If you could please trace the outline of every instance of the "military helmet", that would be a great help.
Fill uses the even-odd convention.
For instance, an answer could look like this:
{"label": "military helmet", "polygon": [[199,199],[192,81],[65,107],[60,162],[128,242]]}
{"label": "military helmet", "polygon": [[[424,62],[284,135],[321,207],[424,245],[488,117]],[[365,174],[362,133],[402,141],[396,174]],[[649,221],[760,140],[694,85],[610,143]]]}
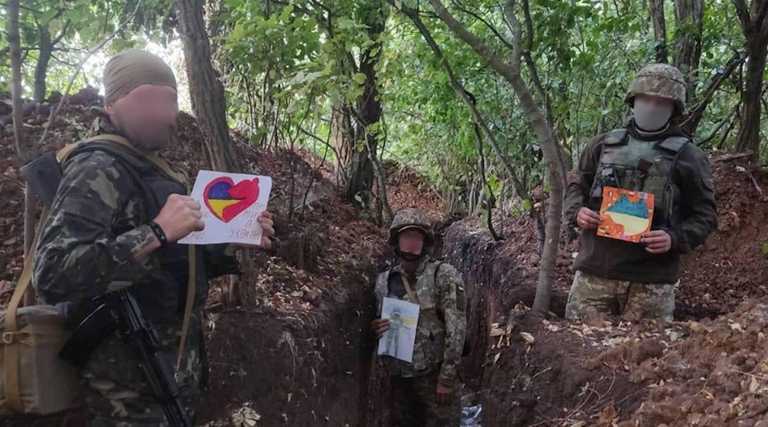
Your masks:
{"label": "military helmet", "polygon": [[388,243],[394,246],[398,244],[398,236],[400,232],[410,229],[416,229],[422,231],[425,235],[425,246],[430,246],[433,242],[434,238],[430,222],[426,216],[421,210],[413,208],[406,208],[397,212],[389,229],[389,238]]}
{"label": "military helmet", "polygon": [[681,114],[685,111],[686,91],[686,85],[683,75],[680,70],[671,65],[660,63],[648,64],[640,70],[631,84],[625,99],[626,103],[632,106],[634,99],[637,95],[649,95],[669,99],[675,101],[676,114]]}

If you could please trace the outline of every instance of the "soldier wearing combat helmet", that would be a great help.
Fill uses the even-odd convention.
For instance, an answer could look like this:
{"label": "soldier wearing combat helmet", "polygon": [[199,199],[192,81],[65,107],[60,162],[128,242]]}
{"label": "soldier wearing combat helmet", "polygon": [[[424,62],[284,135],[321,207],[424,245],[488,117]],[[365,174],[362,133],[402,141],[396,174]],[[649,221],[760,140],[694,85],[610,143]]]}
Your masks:
{"label": "soldier wearing combat helmet", "polygon": [[[408,363],[385,356],[383,362],[391,377],[392,393],[392,426],[454,426],[459,424],[460,406],[457,394],[457,367],[461,359],[465,336],[466,324],[463,283],[461,276],[455,268],[449,264],[432,260],[428,255],[428,250],[434,239],[430,224],[424,214],[416,209],[404,209],[397,213],[390,228],[389,243],[394,246],[398,259],[397,265],[378,276],[375,289],[375,294],[380,314],[384,297],[401,299],[419,305],[420,309],[412,362]],[[391,326],[387,319],[375,319],[371,325],[375,333],[381,338]]]}
{"label": "soldier wearing combat helmet", "polygon": [[[674,308],[674,296],[679,277],[680,256],[701,244],[717,225],[711,169],[706,156],[676,124],[685,112],[686,88],[682,73],[675,67],[665,64],[652,64],[642,68],[630,86],[625,101],[632,108],[633,116],[627,126],[596,137],[582,154],[577,168],[569,174],[565,217],[581,230],[579,253],[575,261],[576,272],[570,292],[565,315],[570,319],[582,319],[592,314],[617,314],[630,319],[648,318],[672,320]],[[654,194],[654,211],[651,230],[643,234],[640,244],[596,236],[596,230],[601,221],[599,210],[606,185]]]}

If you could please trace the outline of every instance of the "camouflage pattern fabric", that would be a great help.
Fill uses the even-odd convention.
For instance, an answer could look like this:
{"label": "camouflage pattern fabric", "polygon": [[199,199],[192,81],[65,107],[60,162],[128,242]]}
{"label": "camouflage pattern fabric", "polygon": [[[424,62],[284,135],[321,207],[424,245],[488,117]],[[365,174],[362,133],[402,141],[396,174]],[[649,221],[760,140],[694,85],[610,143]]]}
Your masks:
{"label": "camouflage pattern fabric", "polygon": [[[165,416],[146,381],[138,359],[129,348],[117,336],[112,336],[96,350],[90,361],[82,371],[84,398],[91,427],[168,426]],[[197,313],[193,320],[188,343],[189,346],[180,371],[176,372],[176,378],[187,414],[193,419],[195,407],[202,393],[202,378],[205,374],[206,365],[199,319]],[[181,328],[181,324],[157,329],[164,350],[161,355],[171,366],[175,366],[178,342],[178,333]]]}
{"label": "camouflage pattern fabric", "polygon": [[647,65],[640,70],[634,80],[630,85],[625,100],[631,106],[636,95],[650,95],[670,99],[675,101],[676,109],[676,114],[681,114],[685,111],[686,93],[686,86],[684,78],[681,72],[675,67],[668,64],[657,63]]}
{"label": "camouflage pattern fabric", "polygon": [[[74,154],[63,166],[63,177],[42,232],[35,258],[33,283],[44,303],[71,306],[70,312],[84,316],[89,300],[113,289],[129,286],[145,317],[156,328],[162,344],[161,354],[174,366],[181,327],[186,289],[188,261],[185,246],[170,244],[139,262],[134,256],[154,237],[147,223],[158,212],[151,212],[149,198],[153,196],[161,207],[171,193],[185,193],[185,188],[149,165],[137,172],[152,191],[151,196],[132,178],[125,160],[107,152],[90,151]],[[165,426],[163,413],[145,381],[136,351],[116,336],[112,336],[97,348],[82,372],[85,385],[85,400],[91,426]],[[202,339],[201,312],[207,293],[207,282],[212,276],[208,264],[235,265],[232,259],[224,257],[217,261],[211,259],[213,251],[206,247],[195,261],[198,265],[197,297],[193,311],[186,353],[182,359],[181,370],[176,373],[183,400],[192,408],[200,390],[207,369]],[[133,159],[135,167],[141,167],[140,159]],[[222,270],[219,274],[237,272]]]}
{"label": "camouflage pattern fabric", "polygon": [[460,273],[449,264],[437,262],[424,258],[416,272],[416,280],[413,289],[419,301],[413,300],[407,293],[402,284],[402,271],[399,265],[378,275],[375,292],[379,314],[384,297],[398,298],[420,305],[420,314],[416,334],[413,362],[408,363],[386,357],[388,366],[392,375],[403,377],[415,377],[438,371],[441,383],[450,386],[457,382],[457,367],[461,360],[466,331],[466,320],[463,283]]}
{"label": "camouflage pattern fabric", "polygon": [[[632,189],[645,189],[658,194],[652,229],[668,231],[672,239],[671,251],[660,255],[649,254],[643,246],[597,236],[594,230],[581,231],[580,246],[574,269],[609,279],[634,281],[643,283],[675,283],[680,277],[680,256],[702,244],[717,225],[714,184],[710,165],[706,153],[693,143],[686,143],[677,150],[668,149],[687,137],[676,128],[646,140],[630,126],[597,136],[581,154],[578,166],[568,175],[568,186],[564,208],[570,227],[575,227],[578,212],[583,207],[599,212],[602,201],[602,185],[607,183],[601,175],[608,165],[620,177],[614,186],[627,186]],[[637,175],[641,159],[652,163],[642,187],[631,188],[631,175]],[[611,162],[624,163],[621,168]],[[646,150],[638,149],[646,144]]]}
{"label": "camouflage pattern fabric", "polygon": [[406,208],[397,212],[391,223],[389,230],[389,238],[388,243],[396,246],[398,234],[405,229],[412,228],[418,229],[425,233],[425,246],[429,246],[433,243],[434,237],[429,219],[426,216],[421,210],[414,208]]}
{"label": "camouflage pattern fabric", "polygon": [[620,315],[627,320],[654,319],[668,321],[672,321],[675,304],[675,290],[678,284],[653,284],[607,279],[577,271],[575,275],[566,306],[566,318],[570,320],[586,320],[603,315]]}
{"label": "camouflage pattern fabric", "polygon": [[446,403],[438,403],[436,391],[438,379],[437,372],[429,375],[412,378],[394,377],[391,382],[391,426],[396,427],[449,427],[459,426],[461,409],[458,393],[454,392]]}

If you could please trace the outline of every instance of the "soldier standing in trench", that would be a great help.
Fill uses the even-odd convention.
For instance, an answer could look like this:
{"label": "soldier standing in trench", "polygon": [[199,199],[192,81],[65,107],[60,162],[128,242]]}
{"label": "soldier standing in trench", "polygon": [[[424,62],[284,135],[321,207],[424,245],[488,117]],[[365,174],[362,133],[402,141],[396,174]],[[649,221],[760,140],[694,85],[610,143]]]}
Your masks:
{"label": "soldier standing in trench", "polygon": [[[706,154],[677,126],[685,110],[686,88],[682,73],[675,67],[665,64],[652,64],[643,68],[631,84],[625,101],[633,110],[633,118],[627,126],[596,137],[582,153],[577,169],[569,174],[565,216],[581,229],[579,253],[575,261],[576,272],[566,307],[566,318],[580,319],[599,314],[618,314],[633,320],[644,318],[672,321],[679,275],[680,256],[701,244],[717,225],[712,174]],[[601,221],[599,210],[605,185],[652,193],[655,199],[654,213],[651,230],[643,235],[640,244],[596,236],[596,230]]]}
{"label": "soldier standing in trench", "polygon": [[[195,298],[180,367],[175,374],[188,418],[194,420],[194,410],[207,374],[203,344],[201,316],[207,295],[208,280],[218,275],[238,272],[235,259],[225,253],[222,246],[206,246],[197,251],[197,259],[189,259],[186,247],[175,242],[203,226],[200,204],[188,196],[179,176],[157,157],[157,153],[168,146],[174,136],[178,111],[176,83],[172,70],[158,57],[140,50],[131,49],[114,56],[104,70],[105,111],[100,134],[118,135],[128,141],[123,145],[98,141],[101,149],[89,149],[90,142],[79,145],[62,165],[63,175],[36,250],[33,282],[42,300],[48,304],[69,304],[74,313],[85,311],[93,299],[113,290],[127,288],[159,335],[161,356],[171,364],[176,362],[187,290],[189,262],[197,263]],[[99,345],[82,370],[86,408],[90,426],[167,426],[162,407],[153,394],[140,367],[142,362],[130,346],[113,334]],[[269,247],[274,233],[270,214],[258,218],[264,233],[261,247]]]}
{"label": "soldier standing in trench", "polygon": [[[463,281],[459,272],[449,264],[432,260],[428,257],[428,250],[434,239],[430,224],[423,213],[416,209],[404,209],[397,213],[390,227],[389,243],[393,245],[398,256],[398,265],[378,275],[375,288],[377,306],[380,314],[384,297],[402,299],[420,306],[412,364],[384,356],[384,362],[391,379],[391,407],[392,425],[400,427],[429,427],[458,426],[460,417],[460,402],[457,390],[458,383],[457,370],[462,354],[466,331],[466,322]],[[391,326],[387,319],[377,319],[372,322],[372,329],[381,338]]]}

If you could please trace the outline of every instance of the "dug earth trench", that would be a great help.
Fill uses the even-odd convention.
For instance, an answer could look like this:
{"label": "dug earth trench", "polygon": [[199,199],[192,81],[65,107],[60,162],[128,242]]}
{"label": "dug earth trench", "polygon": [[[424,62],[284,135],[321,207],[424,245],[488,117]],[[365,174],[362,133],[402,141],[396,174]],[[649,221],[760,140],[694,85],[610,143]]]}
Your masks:
{"label": "dug earth trench", "polygon": [[484,347],[474,349],[484,360],[479,370],[465,371],[465,379],[474,389],[473,403],[483,404],[483,426],[725,426],[768,425],[768,366],[765,362],[766,278],[768,271],[768,227],[768,202],[763,189],[768,187],[768,173],[755,169],[730,155],[712,159],[716,180],[719,227],[705,245],[684,258],[674,322],[664,325],[653,322],[629,323],[616,318],[597,319],[587,324],[566,322],[562,318],[572,275],[571,263],[578,248],[576,242],[562,242],[556,266],[556,281],[547,320],[534,321],[527,311],[533,301],[539,258],[535,223],[527,218],[497,218],[495,230],[504,230],[505,240],[495,242],[477,219],[469,218],[449,224],[444,232],[440,254],[463,272],[469,294],[487,301],[484,312],[469,312],[469,318],[488,324],[489,335]]}
{"label": "dug earth trench", "polygon": [[[495,242],[474,217],[442,225],[435,255],[455,265],[464,275],[467,289],[470,351],[461,367],[466,402],[483,404],[483,426],[764,425],[768,411],[768,366],[766,362],[766,255],[768,205],[763,193],[768,187],[768,175],[735,159],[714,159],[720,227],[704,247],[685,257],[675,322],[664,326],[650,322],[631,324],[615,319],[597,320],[589,324],[563,322],[575,242],[562,242],[549,318],[536,322],[529,316],[539,264],[536,224],[528,218],[501,217],[495,226],[507,239]],[[373,316],[372,279],[392,258],[385,245],[386,231],[340,198],[330,165],[305,152],[258,150],[235,134],[235,149],[244,171],[272,176],[275,183],[270,205],[276,217],[277,249],[269,253],[248,250],[242,253],[243,273],[238,277],[219,279],[212,288],[205,317],[209,368],[208,389],[198,411],[202,426],[387,426],[386,380],[372,360],[374,341],[367,327]],[[7,298],[21,269],[22,187],[7,126],[0,133],[0,193],[7,202],[0,213],[0,296]],[[89,92],[73,100],[51,126],[49,141],[34,148],[39,152],[53,149],[87,135],[101,100]],[[388,163],[393,208],[422,205],[437,221],[444,208],[434,190],[409,170]],[[180,143],[164,155],[190,176],[207,164],[199,130],[193,118],[182,114],[179,120]],[[38,140],[47,116],[32,111],[24,119],[32,140]]]}

